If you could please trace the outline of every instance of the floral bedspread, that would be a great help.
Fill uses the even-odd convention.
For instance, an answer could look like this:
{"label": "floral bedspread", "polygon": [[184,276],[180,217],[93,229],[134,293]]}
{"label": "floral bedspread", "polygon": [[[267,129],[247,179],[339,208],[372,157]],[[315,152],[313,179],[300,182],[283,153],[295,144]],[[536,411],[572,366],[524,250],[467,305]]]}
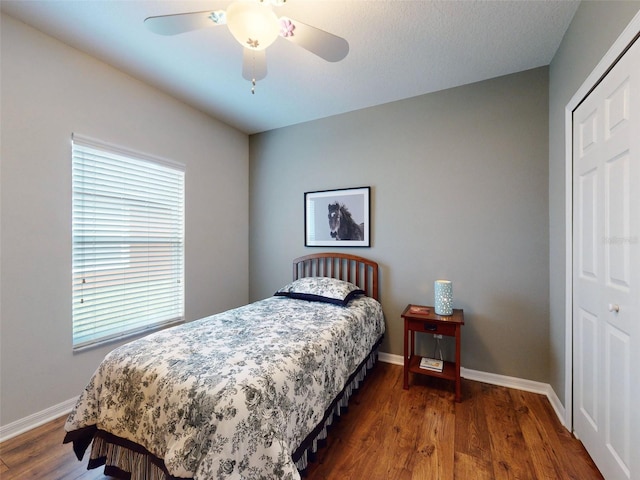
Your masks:
{"label": "floral bedspread", "polygon": [[299,474],[290,455],[319,422],[333,399],[343,389],[346,380],[366,357],[385,329],[381,305],[367,296],[354,299],[348,307],[279,297],[272,297],[252,304],[153,334],[120,347],[108,354],[81,395],[65,426],[67,433],[94,425],[119,437],[136,442],[164,461],[172,476],[199,479],[299,479]]}

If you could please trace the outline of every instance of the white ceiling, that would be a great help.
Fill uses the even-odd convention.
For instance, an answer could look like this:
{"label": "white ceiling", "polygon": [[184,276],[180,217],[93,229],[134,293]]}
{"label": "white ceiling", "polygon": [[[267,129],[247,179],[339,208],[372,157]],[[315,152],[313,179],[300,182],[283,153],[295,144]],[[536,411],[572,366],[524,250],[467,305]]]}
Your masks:
{"label": "white ceiling", "polygon": [[242,49],[224,25],[172,36],[160,36],[149,31],[143,24],[145,17],[225,8],[231,1],[117,0],[2,0],[2,11],[50,35],[148,83],[249,134],[325,117],[546,65],[550,63],[579,4],[576,0],[448,0],[444,1],[372,0],[290,0],[283,6],[275,8],[277,16],[284,15],[348,39],[350,52],[342,62],[330,63],[281,38],[267,49],[268,76],[257,84],[255,96],[251,94],[251,84],[242,78]]}

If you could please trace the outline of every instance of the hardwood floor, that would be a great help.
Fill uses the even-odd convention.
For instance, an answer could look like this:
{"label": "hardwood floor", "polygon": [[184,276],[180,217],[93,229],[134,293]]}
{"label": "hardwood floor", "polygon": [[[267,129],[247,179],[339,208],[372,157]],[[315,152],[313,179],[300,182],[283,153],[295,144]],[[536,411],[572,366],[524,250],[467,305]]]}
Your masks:
{"label": "hardwood floor", "polygon": [[[369,375],[360,391],[352,397],[349,409],[331,429],[328,440],[306,472],[306,480],[337,479],[406,480],[554,479],[603,479],[581,444],[559,422],[547,399],[541,395],[465,380],[462,385],[463,402],[453,403],[453,383],[427,377],[412,376],[410,390],[402,390],[402,367],[380,362]],[[60,418],[34,430],[0,444],[0,479],[5,480],[22,479],[53,480],[60,479],[109,480],[98,470],[86,471],[86,458],[82,463],[76,460],[70,445],[62,445],[64,418]]]}

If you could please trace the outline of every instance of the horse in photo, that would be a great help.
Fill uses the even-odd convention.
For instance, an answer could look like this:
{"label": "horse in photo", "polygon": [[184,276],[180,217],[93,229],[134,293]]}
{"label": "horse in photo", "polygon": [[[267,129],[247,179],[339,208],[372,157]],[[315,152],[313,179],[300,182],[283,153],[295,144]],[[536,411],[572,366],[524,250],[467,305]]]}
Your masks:
{"label": "horse in photo", "polygon": [[328,205],[328,217],[331,237],[337,240],[364,240],[364,222],[359,225],[353,220],[350,212],[345,205],[337,202]]}

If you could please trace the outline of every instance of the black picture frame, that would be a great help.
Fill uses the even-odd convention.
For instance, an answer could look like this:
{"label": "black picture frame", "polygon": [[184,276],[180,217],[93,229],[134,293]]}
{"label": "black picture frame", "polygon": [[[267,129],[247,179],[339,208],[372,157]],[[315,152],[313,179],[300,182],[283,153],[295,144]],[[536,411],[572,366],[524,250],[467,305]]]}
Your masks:
{"label": "black picture frame", "polygon": [[349,188],[308,192],[304,192],[305,222],[305,246],[312,247],[318,246],[327,247],[370,247],[370,211],[370,187]]}

